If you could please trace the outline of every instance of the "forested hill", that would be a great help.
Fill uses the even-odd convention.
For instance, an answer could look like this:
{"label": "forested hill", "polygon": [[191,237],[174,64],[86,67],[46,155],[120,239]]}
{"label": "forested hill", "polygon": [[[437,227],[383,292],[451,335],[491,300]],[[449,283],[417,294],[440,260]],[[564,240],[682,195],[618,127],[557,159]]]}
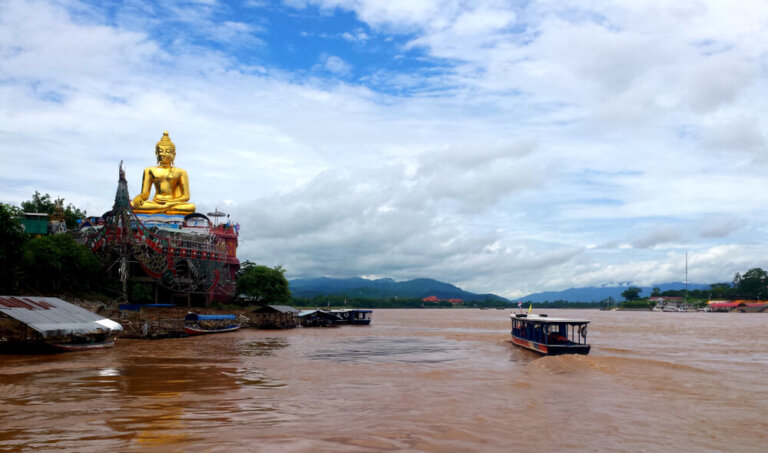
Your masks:
{"label": "forested hill", "polygon": [[318,278],[296,279],[289,281],[290,289],[293,297],[302,298],[310,298],[320,295],[332,295],[352,297],[377,299],[398,297],[403,298],[422,298],[432,296],[442,299],[461,299],[467,301],[479,301],[492,300],[508,302],[505,298],[492,294],[477,294],[465,291],[453,285],[432,279],[419,279],[397,282],[390,278],[371,280],[359,277],[342,279],[325,277]]}

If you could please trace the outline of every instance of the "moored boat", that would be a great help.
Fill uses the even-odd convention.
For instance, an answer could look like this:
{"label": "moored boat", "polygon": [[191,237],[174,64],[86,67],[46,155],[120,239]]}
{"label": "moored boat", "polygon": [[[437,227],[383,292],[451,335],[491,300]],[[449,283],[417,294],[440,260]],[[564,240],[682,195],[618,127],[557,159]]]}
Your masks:
{"label": "moored boat", "polygon": [[236,316],[232,314],[204,314],[190,313],[186,315],[183,327],[184,332],[190,335],[194,335],[229,332],[240,329],[240,324],[237,320]]}
{"label": "moored boat", "polygon": [[331,310],[331,312],[337,314],[342,320],[335,322],[338,324],[367,325],[371,323],[373,310],[364,309],[341,309],[337,310]]}
{"label": "moored boat", "polygon": [[587,337],[587,326],[590,321],[582,319],[551,318],[546,315],[517,313],[511,315],[512,331],[511,329],[512,341],[515,345],[546,355],[575,354],[588,354],[591,347],[586,341]]}
{"label": "moored boat", "polygon": [[77,340],[66,342],[53,342],[47,343],[52,347],[62,351],[77,351],[110,348],[114,346],[116,337],[114,334],[109,336],[102,336],[102,338],[85,338],[81,340]]}
{"label": "moored boat", "polygon": [[337,326],[342,323],[343,320],[339,314],[326,310],[317,309],[313,310],[306,310],[302,311],[298,314],[299,322],[302,327],[332,327]]}

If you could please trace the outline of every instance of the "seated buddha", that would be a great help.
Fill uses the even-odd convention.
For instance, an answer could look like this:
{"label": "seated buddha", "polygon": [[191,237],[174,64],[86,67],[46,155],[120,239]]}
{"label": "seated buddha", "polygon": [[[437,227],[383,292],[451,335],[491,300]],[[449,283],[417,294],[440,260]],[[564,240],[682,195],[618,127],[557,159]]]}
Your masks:
{"label": "seated buddha", "polygon": [[[143,173],[141,188],[141,193],[132,200],[132,206],[135,213],[142,214],[189,214],[195,212],[195,204],[189,203],[190,193],[188,175],[186,171],[174,166],[175,156],[175,147],[166,130],[160,140],[156,145],[155,150],[157,161],[156,166],[146,168]],[[155,196],[149,200],[152,185],[155,189]]]}

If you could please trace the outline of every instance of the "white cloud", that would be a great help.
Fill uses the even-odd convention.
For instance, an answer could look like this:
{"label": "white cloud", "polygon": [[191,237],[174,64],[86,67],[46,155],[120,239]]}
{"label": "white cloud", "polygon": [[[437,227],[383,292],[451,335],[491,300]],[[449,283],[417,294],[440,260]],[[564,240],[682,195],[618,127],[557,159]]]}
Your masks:
{"label": "white cloud", "polygon": [[682,232],[677,227],[668,225],[656,228],[648,234],[636,240],[632,243],[633,247],[644,249],[645,248],[650,248],[658,245],[678,242],[684,237]]}
{"label": "white cloud", "polygon": [[[290,276],[382,275],[396,278],[433,277],[479,292],[492,292],[512,297],[535,291],[622,281],[645,285],[680,279],[684,250],[690,250],[691,281],[717,282],[764,263],[768,199],[766,174],[764,45],[768,7],[759,2],[691,2],[662,5],[645,2],[532,2],[522,5],[500,2],[335,0],[288,2],[313,15],[312,5],[349,10],[363,23],[345,30],[328,30],[341,44],[360,50],[372,35],[407,40],[398,60],[359,64],[352,53],[319,49],[314,71],[293,70],[266,58],[274,49],[268,21],[223,20],[219,3],[164,6],[175,24],[200,24],[196,30],[176,30],[172,37],[157,34],[157,4],[137,2],[122,7],[111,22],[103,11],[83,3],[7,1],[0,8],[0,190],[3,201],[19,203],[38,189],[99,214],[110,208],[120,160],[124,160],[130,186],[135,192],[141,168],[154,163],[152,148],[166,128],[177,146],[177,164],[190,172],[193,199],[202,213],[225,206],[242,226],[240,257],[285,268]],[[239,59],[243,49],[258,53],[257,64]],[[414,54],[422,59],[417,67],[401,63]],[[354,70],[363,75],[354,82],[340,82]],[[197,43],[201,38],[216,41],[216,47]]]}
{"label": "white cloud", "polygon": [[700,235],[704,238],[724,238],[743,227],[747,222],[743,219],[736,217],[724,216],[707,219],[701,229]]}
{"label": "white cloud", "polygon": [[349,73],[351,69],[351,65],[339,57],[331,55],[326,57],[323,66],[326,70],[338,75],[343,75]]}
{"label": "white cloud", "polygon": [[372,38],[363,30],[358,28],[354,32],[350,33],[351,32],[346,32],[342,33],[341,37],[346,40],[350,42],[357,43],[364,43]]}

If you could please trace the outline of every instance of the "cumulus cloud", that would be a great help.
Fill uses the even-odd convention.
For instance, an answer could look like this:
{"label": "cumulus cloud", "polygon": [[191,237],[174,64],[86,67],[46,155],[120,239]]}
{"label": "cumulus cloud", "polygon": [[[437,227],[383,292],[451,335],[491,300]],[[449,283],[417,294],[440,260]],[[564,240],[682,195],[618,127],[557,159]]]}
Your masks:
{"label": "cumulus cloud", "polygon": [[343,60],[342,58],[335,56],[331,55],[324,59],[324,63],[323,65],[324,69],[338,75],[343,75],[349,73],[351,69],[351,65]]}
{"label": "cumulus cloud", "polygon": [[[0,193],[6,202],[20,203],[38,189],[99,214],[109,209],[116,184],[118,161],[124,160],[131,190],[136,191],[142,168],[154,162],[152,147],[166,128],[177,146],[177,164],[190,173],[193,200],[202,212],[225,207],[241,226],[240,258],[286,267],[289,277],[375,275],[398,278],[433,277],[470,289],[515,297],[529,292],[623,281],[644,285],[682,279],[683,250],[690,250],[692,281],[714,282],[763,264],[766,191],[762,51],[768,7],[760,2],[693,2],[649,6],[646,2],[563,2],[294,0],[278,5],[247,1],[247,14],[219,2],[134,2],[109,9],[83,2],[11,1],[0,3]],[[292,16],[298,7],[306,24],[342,11],[355,17],[341,29],[296,29],[297,39],[323,35],[333,40],[281,42],[267,13]],[[297,49],[308,54],[276,59]]]}

